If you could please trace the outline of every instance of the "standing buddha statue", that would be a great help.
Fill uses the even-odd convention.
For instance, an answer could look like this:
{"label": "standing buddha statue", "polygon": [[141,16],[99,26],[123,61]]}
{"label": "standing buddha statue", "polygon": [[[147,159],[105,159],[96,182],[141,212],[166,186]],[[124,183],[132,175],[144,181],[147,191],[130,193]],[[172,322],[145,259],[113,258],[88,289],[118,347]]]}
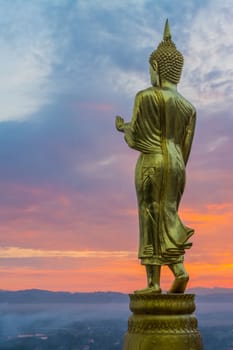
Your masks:
{"label": "standing buddha statue", "polygon": [[183,56],[177,49],[171,37],[168,19],[165,25],[163,41],[159,44],[156,50],[152,52],[149,59],[151,82],[152,86],[137,93],[135,100],[132,119],[129,123],[125,123],[124,118],[116,116],[116,126],[117,130],[124,133],[125,140],[130,147],[140,152],[135,171],[135,182],[138,204],[140,237],[138,257],[146,268],[147,278],[147,287],[134,293],[161,293],[160,282],[160,270],[162,265],[167,265],[171,270],[175,278],[169,293],[184,293],[189,278],[183,263],[185,250],[190,248],[192,244],[189,240],[194,233],[193,229],[184,225],[178,214],[178,209],[185,185],[185,169],[189,158],[194,132],[196,115],[195,108],[177,90],[177,85],[180,80],[183,64]]}

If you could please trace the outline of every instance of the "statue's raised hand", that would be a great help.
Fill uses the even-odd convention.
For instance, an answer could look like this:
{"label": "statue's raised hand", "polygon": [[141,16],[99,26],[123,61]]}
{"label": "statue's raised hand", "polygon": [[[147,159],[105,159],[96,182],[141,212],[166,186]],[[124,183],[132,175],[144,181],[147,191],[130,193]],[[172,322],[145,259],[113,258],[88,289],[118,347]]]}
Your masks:
{"label": "statue's raised hand", "polygon": [[120,116],[116,116],[115,123],[116,129],[121,132],[124,132],[124,123],[125,125],[124,119]]}

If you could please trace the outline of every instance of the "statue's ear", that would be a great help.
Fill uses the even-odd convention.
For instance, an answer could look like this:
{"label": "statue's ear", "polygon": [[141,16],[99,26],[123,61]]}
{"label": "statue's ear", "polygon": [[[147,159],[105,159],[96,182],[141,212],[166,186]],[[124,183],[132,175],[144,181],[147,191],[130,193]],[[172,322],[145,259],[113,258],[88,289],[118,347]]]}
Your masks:
{"label": "statue's ear", "polygon": [[154,71],[155,70],[158,74],[158,65],[157,61],[153,60],[151,64],[151,65]]}

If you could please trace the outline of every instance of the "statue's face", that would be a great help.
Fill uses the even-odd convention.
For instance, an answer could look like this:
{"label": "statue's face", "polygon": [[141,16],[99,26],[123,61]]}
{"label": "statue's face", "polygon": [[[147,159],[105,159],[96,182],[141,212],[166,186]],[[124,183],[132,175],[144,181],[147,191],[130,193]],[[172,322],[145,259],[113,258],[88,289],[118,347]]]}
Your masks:
{"label": "statue's face", "polygon": [[153,63],[153,67],[150,63],[150,74],[151,82],[152,86],[160,86],[160,81],[158,71],[158,65],[156,61],[154,61]]}

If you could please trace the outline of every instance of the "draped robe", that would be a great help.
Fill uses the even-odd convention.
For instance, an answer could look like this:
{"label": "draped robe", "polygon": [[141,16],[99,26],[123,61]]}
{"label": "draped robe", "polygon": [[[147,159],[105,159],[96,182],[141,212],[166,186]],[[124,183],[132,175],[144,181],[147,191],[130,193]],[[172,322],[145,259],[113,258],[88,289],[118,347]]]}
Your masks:
{"label": "draped robe", "polygon": [[194,132],[196,115],[194,107],[176,91],[164,88],[152,87],[139,92],[136,96],[131,123],[125,124],[125,139],[130,147],[140,152],[135,171],[135,182],[138,204],[140,235],[138,256],[143,264],[167,265],[175,263],[182,262],[185,249],[191,248],[192,243],[188,241],[194,230],[184,225],[178,215],[178,208],[185,184],[185,168],[190,152]]}

